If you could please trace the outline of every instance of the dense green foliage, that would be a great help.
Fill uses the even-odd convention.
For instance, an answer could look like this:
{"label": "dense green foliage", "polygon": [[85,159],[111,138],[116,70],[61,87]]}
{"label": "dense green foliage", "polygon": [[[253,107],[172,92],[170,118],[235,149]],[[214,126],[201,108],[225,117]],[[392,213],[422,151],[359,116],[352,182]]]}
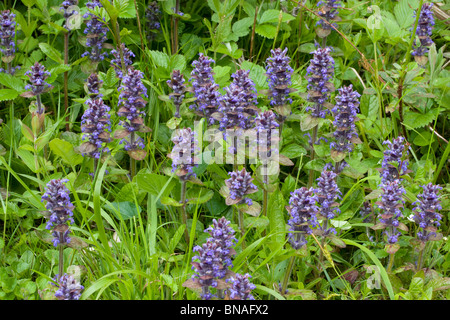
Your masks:
{"label": "dense green foliage", "polygon": [[[423,1],[415,0],[385,1],[343,0],[335,27],[325,39],[317,35],[319,17],[317,1],[277,1],[210,0],[179,1],[181,14],[175,14],[176,0],[157,1],[161,9],[160,31],[151,32],[145,14],[149,0],[100,0],[104,7],[89,11],[104,20],[108,29],[104,50],[110,52],[122,43],[136,55],[132,59],[134,69],[143,72],[142,82],[147,90],[143,132],[135,133],[144,139],[145,152],[132,155],[126,152],[119,139],[110,139],[110,154],[98,162],[81,154],[82,137],[81,120],[89,97],[85,80],[95,71],[103,82],[100,92],[105,103],[110,107],[112,137],[119,135],[121,127],[118,112],[120,80],[111,63],[112,53],[96,65],[84,54],[86,50],[86,0],[79,0],[79,23],[67,34],[59,0],[4,0],[0,9],[14,11],[16,24],[16,52],[12,62],[1,62],[4,69],[9,64],[21,67],[12,74],[0,72],[0,299],[54,299],[54,287],[48,283],[58,272],[60,256],[46,227],[45,204],[41,199],[48,182],[54,179],[66,179],[74,209],[74,222],[71,226],[72,243],[64,249],[64,270],[78,278],[84,287],[81,299],[141,300],[200,299],[199,290],[183,286],[194,273],[192,269],[193,247],[204,244],[209,235],[203,231],[222,215],[230,220],[237,239],[232,272],[252,275],[254,299],[358,299],[450,299],[450,223],[450,143],[450,57],[446,44],[450,38],[449,19],[450,3],[446,0],[434,4],[435,23],[426,63],[421,67],[411,54],[413,46],[412,31],[417,21],[414,12]],[[172,134],[176,128],[194,127],[194,121],[202,119],[188,108],[195,100],[192,90],[188,89],[178,120],[167,83],[173,70],[180,70],[189,89],[192,65],[201,52],[214,60],[213,73],[221,94],[233,80],[231,75],[240,69],[249,70],[257,91],[258,109],[271,110],[266,72],[267,59],[275,48],[286,48],[292,69],[291,113],[283,124],[279,149],[283,159],[279,174],[270,176],[267,185],[256,173],[258,164],[245,164],[259,191],[248,195],[259,209],[243,212],[243,221],[239,222],[238,205],[227,205],[223,189],[233,164],[201,164],[195,168],[196,178],[184,182],[171,172]],[[330,148],[334,130],[332,113],[324,119],[311,118],[305,110],[308,104],[306,71],[316,47],[325,43],[334,49],[331,54],[335,62],[333,84],[336,89],[350,85],[361,95],[356,130],[361,140],[351,153],[343,155],[348,165],[338,176],[337,183],[342,194],[338,200],[340,213],[330,222],[337,232],[336,237],[307,236],[308,244],[295,251],[288,242],[289,199],[294,189],[314,185],[327,163],[340,162]],[[390,141],[403,135],[408,144],[408,170],[402,177],[405,190],[401,222],[405,227],[394,250],[387,245],[382,231],[377,227],[380,175],[386,139]],[[415,240],[419,227],[410,217],[422,185],[429,183],[440,185],[441,216],[440,236],[421,247]],[[25,74],[38,61],[52,74],[45,80],[53,87],[40,95],[46,112],[41,126],[36,115],[37,99],[26,94],[29,77]],[[328,139],[310,148],[306,134],[317,128],[317,136]],[[364,222],[360,212],[366,201],[373,208],[371,220]],[[287,295],[279,290],[287,278]],[[337,89],[328,100],[334,106]],[[65,57],[65,36],[69,41]],[[179,205],[182,198],[186,199],[187,205]]]}

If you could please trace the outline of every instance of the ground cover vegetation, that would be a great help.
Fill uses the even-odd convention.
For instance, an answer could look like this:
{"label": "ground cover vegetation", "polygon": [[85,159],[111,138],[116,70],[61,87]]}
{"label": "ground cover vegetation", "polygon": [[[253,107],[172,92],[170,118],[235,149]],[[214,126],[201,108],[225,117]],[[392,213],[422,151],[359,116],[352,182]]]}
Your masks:
{"label": "ground cover vegetation", "polygon": [[0,5],[0,300],[213,300],[450,300],[449,181],[450,125],[450,56],[446,44],[450,38],[448,1],[270,0],[164,0],[4,0]]}

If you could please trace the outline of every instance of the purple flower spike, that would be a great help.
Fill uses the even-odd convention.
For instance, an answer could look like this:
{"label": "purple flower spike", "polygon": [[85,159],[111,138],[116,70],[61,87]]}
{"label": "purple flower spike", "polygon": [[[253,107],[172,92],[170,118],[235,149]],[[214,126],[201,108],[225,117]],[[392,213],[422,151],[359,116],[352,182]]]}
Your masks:
{"label": "purple flower spike", "polygon": [[334,115],[334,119],[333,123],[336,128],[334,135],[336,142],[330,142],[330,148],[340,152],[351,152],[353,149],[353,145],[352,140],[358,137],[355,127],[355,121],[359,108],[359,100],[360,94],[352,89],[352,85],[338,89],[339,94],[336,97],[336,104],[332,111]]}
{"label": "purple flower spike", "polygon": [[83,140],[88,140],[79,148],[83,156],[87,155],[96,159],[99,159],[102,153],[109,152],[109,149],[104,145],[111,141],[110,133],[111,131],[110,117],[109,113],[110,109],[103,101],[100,97],[86,100],[88,107],[82,117],[81,126],[81,130],[83,133]]}
{"label": "purple flower spike", "polygon": [[229,188],[230,192],[229,196],[226,199],[226,204],[229,205],[246,203],[248,206],[252,205],[252,200],[244,196],[258,191],[257,187],[252,183],[253,179],[244,167],[241,171],[233,172],[228,173],[230,177],[229,179],[225,180],[225,185]]}
{"label": "purple flower spike", "polygon": [[15,14],[9,10],[5,10],[0,13],[0,50],[3,56],[3,61],[7,61],[10,62],[14,56],[15,50],[15,25],[16,27]]}
{"label": "purple flower spike", "polygon": [[215,61],[200,53],[198,59],[192,63],[193,69],[191,73],[191,77],[189,80],[192,84],[196,100],[195,104],[191,105],[189,108],[193,110],[198,114],[208,119],[209,124],[213,124],[215,120],[212,116],[213,113],[217,111],[219,103],[220,93],[218,92],[219,86],[214,81],[211,65]]}
{"label": "purple flower spike", "polygon": [[291,59],[287,54],[287,47],[283,50],[277,48],[271,51],[271,56],[266,59],[267,66],[266,67],[267,72],[266,73],[269,86],[271,92],[270,97],[271,101],[270,102],[271,106],[283,106],[292,103],[292,99],[288,97],[291,90],[288,88],[291,84],[291,78],[293,70],[289,65]]}
{"label": "purple flower spike", "polygon": [[69,24],[68,26],[67,20],[72,16],[77,14],[78,12],[70,7],[75,6],[78,4],[78,0],[63,0],[61,4],[60,9],[63,13],[64,18],[66,19],[66,28],[69,29]]}
{"label": "purple flower spike", "polygon": [[[263,152],[267,158],[270,158],[272,154],[276,154],[279,150],[274,146],[278,146],[278,141],[274,141],[275,139],[274,131],[278,130],[279,126],[274,112],[270,110],[259,113],[255,120],[255,127],[257,134],[257,140],[256,142],[260,152]],[[264,156],[261,158],[265,158]]]}
{"label": "purple flower spike", "polygon": [[64,274],[58,281],[58,276],[57,274],[53,280],[52,285],[53,285],[59,288],[55,293],[55,297],[59,300],[79,300],[81,296],[81,292],[82,292],[84,288],[72,275]]}
{"label": "purple flower spike", "polygon": [[[88,11],[83,17],[89,19],[86,24],[87,28],[83,32],[87,35],[86,46],[91,49],[91,52],[87,51],[81,55],[83,57],[88,55],[92,62],[98,62],[103,60],[107,54],[106,52],[102,52],[103,44],[107,39],[106,34],[107,36],[108,29],[106,26],[105,22],[101,21],[98,17]],[[88,9],[93,10],[97,7],[103,7],[99,0],[92,0],[88,2],[87,1],[86,5]]]}
{"label": "purple flower spike", "polygon": [[432,9],[433,3],[424,3],[422,6],[416,31],[416,35],[420,41],[420,45],[417,45],[416,41],[414,41],[414,50],[411,54],[417,58],[424,56],[428,51],[427,47],[432,46],[433,42],[431,38],[433,26],[435,25],[434,15]]}
{"label": "purple flower spike", "polygon": [[[25,90],[31,90],[30,95],[38,97],[39,96],[52,86],[44,81],[50,76],[50,72],[46,71],[44,66],[37,61],[25,74],[30,78],[30,84],[25,85]],[[40,102],[38,102],[38,108],[37,112],[41,114],[44,112],[44,108],[40,108]]]}
{"label": "purple flower spike", "polygon": [[183,99],[185,95],[186,90],[186,86],[184,84],[185,80],[184,80],[183,76],[179,70],[174,70],[171,75],[171,79],[167,81],[168,86],[174,91],[170,94],[170,98],[173,102],[176,108],[176,111],[173,117],[180,118],[180,107],[183,101]]}
{"label": "purple flower spike", "polygon": [[323,236],[327,236],[331,233],[336,233],[335,228],[327,228],[328,222],[329,219],[333,219],[340,211],[336,199],[340,197],[341,192],[338,187],[336,181],[337,174],[332,171],[323,170],[320,176],[317,180],[317,187],[316,194],[318,199],[317,203],[318,203],[319,210],[318,215],[319,213],[323,220],[323,225],[320,226],[320,228],[323,232]]}
{"label": "purple flower spike", "polygon": [[88,93],[91,98],[101,97],[101,95],[99,92],[100,89],[103,83],[104,82],[100,80],[97,73],[93,73],[88,77],[87,82],[87,87]]}
{"label": "purple flower spike", "polygon": [[[257,102],[256,88],[254,83],[249,76],[250,70],[246,70],[240,69],[230,76],[233,78],[233,82],[239,87],[241,87],[244,93],[244,97],[247,108],[251,106],[256,106]],[[253,112],[248,112],[255,116],[257,109],[253,108]]]}
{"label": "purple flower spike", "polygon": [[230,300],[254,300],[254,296],[250,292],[257,287],[248,280],[252,277],[248,273],[244,275],[239,274],[235,274],[231,279],[230,277],[230,282],[232,283],[232,287],[229,289],[230,293]]}
{"label": "purple flower spike", "polygon": [[54,179],[47,184],[46,189],[41,201],[47,201],[46,208],[50,213],[50,217],[46,227],[47,231],[53,229],[52,235],[54,236],[53,243],[54,246],[62,245],[70,243],[70,238],[69,236],[70,230],[67,222],[74,223],[72,211],[74,207],[70,200],[69,191],[64,184],[69,180]]}
{"label": "purple flower spike", "polygon": [[195,136],[195,132],[190,129],[192,128],[184,128],[176,131],[172,139],[174,146],[171,153],[167,156],[172,159],[172,172],[175,172],[181,180],[186,180],[195,175],[193,172],[193,168],[197,166],[198,160],[198,152],[199,154],[198,142]]}
{"label": "purple flower spike", "polygon": [[[116,74],[119,79],[122,79],[124,75],[123,74],[123,68],[119,50],[115,49],[114,49],[110,51],[114,58],[115,59],[111,59],[111,64],[114,68]],[[133,62],[132,62],[131,58],[136,56],[135,55],[131,50],[130,50],[122,43],[120,46],[121,50],[122,50],[125,67],[125,70],[128,70],[129,66],[131,66]],[[127,72],[125,72],[126,76]]]}
{"label": "purple flower spike", "polygon": [[142,117],[145,116],[145,112],[141,110],[145,107],[147,101],[142,97],[147,97],[147,88],[142,84],[143,73],[140,71],[130,67],[126,75],[123,77],[121,85],[119,88],[120,93],[119,96],[119,109],[117,113],[118,117],[125,117],[126,119],[121,121],[120,123],[128,133],[132,134],[132,137],[130,141],[122,140],[121,143],[125,143],[124,150],[129,151],[143,149],[145,146],[142,139],[134,135],[134,132],[141,131],[145,128]]}
{"label": "purple flower spike", "polygon": [[[341,7],[340,1],[338,0],[327,0],[325,1],[320,1],[316,4],[320,9],[318,12],[319,16],[323,17],[326,21],[331,23],[331,22],[335,20],[338,14],[338,13],[337,9]],[[317,25],[319,25],[325,30],[329,30],[331,29],[330,25],[326,23],[325,23],[322,19],[318,21]]]}
{"label": "purple flower spike", "polygon": [[306,72],[308,83],[307,87],[308,91],[308,95],[307,100],[314,105],[306,107],[306,111],[311,111],[311,116],[318,118],[325,118],[326,114],[329,112],[325,105],[330,96],[331,92],[335,91],[332,81],[334,74],[334,61],[330,54],[331,50],[330,46],[325,48],[319,48],[311,54],[315,55],[311,60]]}
{"label": "purple flower spike", "polygon": [[379,216],[379,220],[385,227],[385,233],[389,244],[393,244],[397,242],[399,236],[402,234],[396,230],[400,223],[399,219],[402,215],[402,211],[399,209],[403,207],[404,202],[402,199],[402,195],[406,193],[404,188],[401,185],[400,180],[395,180],[393,181],[389,181],[381,186],[383,193],[381,197],[381,202],[378,202],[378,207],[380,208],[381,212]]}
{"label": "purple flower spike", "polygon": [[148,34],[147,37],[149,41],[154,40],[154,39],[161,28],[161,26],[160,22],[162,13],[160,9],[159,5],[157,1],[151,1],[145,11],[145,15],[146,19],[147,27]]}
{"label": "purple flower spike", "polygon": [[384,153],[384,157],[382,163],[382,170],[381,174],[382,182],[380,183],[384,184],[389,181],[400,179],[400,176],[404,175],[407,171],[408,161],[404,159],[405,153],[407,156],[408,152],[405,148],[405,141],[404,137],[400,136],[392,141],[387,140],[382,143],[388,146]]}
{"label": "purple flower spike", "polygon": [[314,193],[316,190],[312,188],[308,189],[303,187],[291,193],[291,197],[289,201],[289,206],[286,207],[287,211],[290,213],[291,217],[288,221],[288,225],[290,226],[288,237],[289,242],[295,250],[299,249],[308,243],[305,236],[312,233],[311,227],[314,227],[318,225],[317,217],[316,216],[319,210],[317,205],[318,197]]}
{"label": "purple flower spike", "polygon": [[[248,96],[244,89],[233,82],[228,87],[224,88],[225,94],[220,100],[218,111],[220,115],[220,121],[219,130],[224,131],[233,129],[244,130],[250,128],[254,118],[257,114],[257,110],[255,106],[248,103]],[[224,132],[224,140],[227,137],[226,132]]]}
{"label": "purple flower spike", "polygon": [[192,280],[200,285],[202,289],[201,299],[208,300],[214,297],[210,291],[210,287],[214,288],[218,288],[218,281],[223,275],[224,264],[222,259],[223,255],[221,244],[210,238],[201,246],[194,246],[193,251],[198,253],[192,258],[192,263],[195,273],[192,277]]}
{"label": "purple flower spike", "polygon": [[417,232],[417,237],[420,241],[425,242],[429,241],[431,236],[436,236],[437,229],[440,225],[439,221],[442,219],[442,215],[437,212],[442,209],[439,198],[438,191],[443,189],[442,187],[429,183],[429,184],[421,186],[424,191],[417,196],[417,200],[412,204],[416,206],[413,208],[414,216],[414,220],[419,226],[422,230]]}
{"label": "purple flower spike", "polygon": [[210,239],[219,243],[222,249],[222,255],[221,257],[223,265],[223,269],[221,269],[221,273],[219,279],[225,277],[227,270],[233,266],[231,258],[235,253],[235,251],[232,247],[236,241],[236,239],[234,235],[235,231],[229,226],[231,222],[224,217],[217,220],[213,218],[213,225],[206,229],[205,232],[209,233],[211,237]]}

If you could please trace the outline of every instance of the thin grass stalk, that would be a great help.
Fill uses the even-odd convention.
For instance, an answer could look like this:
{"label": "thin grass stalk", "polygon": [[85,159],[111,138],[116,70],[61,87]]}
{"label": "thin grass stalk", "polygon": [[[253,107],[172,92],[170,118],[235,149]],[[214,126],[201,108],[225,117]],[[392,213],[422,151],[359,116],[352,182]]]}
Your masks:
{"label": "thin grass stalk", "polygon": [[[64,71],[64,108],[66,115],[66,131],[70,131],[69,118],[68,110],[69,106],[68,97],[68,71]],[[69,48],[69,35],[70,31],[68,29],[64,34],[64,64],[68,66],[69,54],[68,55]]]}
{"label": "thin grass stalk", "polygon": [[259,9],[257,5],[255,9],[254,23],[253,21],[252,32],[250,46],[249,61],[252,61],[254,44],[255,34],[255,30],[257,21],[258,9]]}
{"label": "thin grass stalk", "polygon": [[295,260],[295,256],[291,256],[286,271],[281,288],[281,294],[284,295],[286,291],[288,282],[292,272]]}
{"label": "thin grass stalk", "polygon": [[[175,16],[174,21],[173,42],[172,51],[172,55],[176,54],[178,50],[178,24],[179,18]],[[175,10],[175,14],[178,14],[180,5],[180,1],[178,0],[176,0]]]}
{"label": "thin grass stalk", "polygon": [[184,234],[185,236],[186,243],[189,244],[190,242],[189,234],[187,226],[187,221],[186,202],[186,180],[181,180],[181,190],[180,201],[182,204],[182,206],[180,207],[182,219],[183,224],[186,226]]}

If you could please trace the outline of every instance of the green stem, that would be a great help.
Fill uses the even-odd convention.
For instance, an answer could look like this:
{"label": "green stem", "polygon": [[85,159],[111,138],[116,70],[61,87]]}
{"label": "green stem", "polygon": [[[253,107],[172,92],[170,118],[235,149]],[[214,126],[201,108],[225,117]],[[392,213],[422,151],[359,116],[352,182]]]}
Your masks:
{"label": "green stem", "polygon": [[[316,125],[313,129],[311,149],[311,154],[310,161],[313,161],[315,158],[315,153],[314,146],[317,138],[318,130],[318,125]],[[308,188],[309,188],[313,185],[314,177],[314,170],[312,169],[310,169],[309,174],[308,184]]]}
{"label": "green stem", "polygon": [[244,216],[242,211],[238,209],[238,211],[239,227],[240,231],[242,240],[242,248],[244,249],[246,246],[244,237],[245,233],[244,220]]}
{"label": "green stem", "polygon": [[[68,100],[68,71],[64,72],[64,106],[66,115],[66,131],[70,131],[68,108],[69,103]],[[68,66],[68,59],[69,35],[69,31],[66,31],[64,35],[64,64]]]}
{"label": "green stem", "polygon": [[187,225],[187,221],[186,202],[186,182],[185,180],[181,180],[181,191],[180,200],[182,204],[181,208],[180,206],[181,211],[182,219],[183,224],[186,226],[185,231],[185,239],[188,246],[189,246],[190,241],[189,240],[189,235]]}
{"label": "green stem", "polygon": [[288,267],[286,270],[285,276],[283,280],[281,291],[281,294],[284,295],[286,291],[288,282],[293,269],[294,262],[295,260],[295,256],[291,256],[290,260],[289,261]]}
{"label": "green stem", "polygon": [[396,254],[392,253],[389,256],[389,260],[387,268],[387,273],[391,273],[392,267],[393,267],[394,259],[394,255]]}

